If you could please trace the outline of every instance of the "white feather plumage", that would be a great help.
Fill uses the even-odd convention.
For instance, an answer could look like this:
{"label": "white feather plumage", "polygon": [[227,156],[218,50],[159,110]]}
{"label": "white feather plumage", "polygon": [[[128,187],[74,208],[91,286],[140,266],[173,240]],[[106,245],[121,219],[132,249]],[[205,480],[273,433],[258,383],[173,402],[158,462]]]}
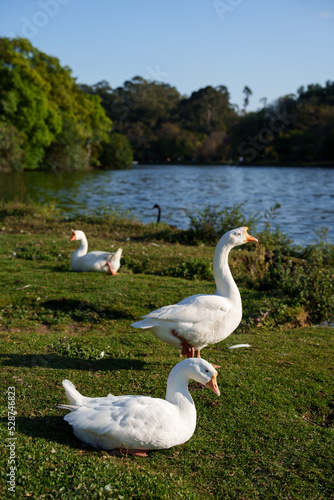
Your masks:
{"label": "white feather plumage", "polygon": [[79,272],[100,272],[116,274],[120,267],[120,262],[122,254],[122,249],[120,248],[114,253],[99,251],[92,251],[88,253],[88,242],[85,234],[82,230],[77,230],[72,233],[71,241],[75,240],[80,241],[80,247],[71,255],[71,266],[74,271]]}
{"label": "white feather plumage", "polygon": [[211,364],[202,359],[185,359],[176,365],[169,374],[165,399],[131,395],[121,396],[115,396],[110,394],[106,397],[90,398],[81,395],[70,381],[64,379],[63,386],[70,404],[58,405],[61,409],[67,409],[72,411],[63,418],[73,427],[74,434],[82,441],[95,447],[111,450],[119,449],[134,450],[143,450],[164,449],[181,444],[190,439],[196,429],[196,409],[188,388],[188,379],[193,379],[212,389],[219,396],[219,391],[216,380],[217,372]]}
{"label": "white feather plumage", "polygon": [[[216,293],[212,295],[202,294],[194,295],[186,298],[177,304],[165,306],[142,317],[143,319],[132,324],[132,327],[151,330],[157,338],[175,347],[183,349],[182,340],[199,355],[199,351],[204,347],[210,344],[214,344],[224,339],[236,329],[242,319],[242,306],[240,294],[232,276],[228,263],[228,257],[230,250],[234,247],[257,239],[249,235],[245,226],[225,233],[217,244],[214,255],[213,266],[216,285]],[[188,356],[195,355],[192,351]]]}

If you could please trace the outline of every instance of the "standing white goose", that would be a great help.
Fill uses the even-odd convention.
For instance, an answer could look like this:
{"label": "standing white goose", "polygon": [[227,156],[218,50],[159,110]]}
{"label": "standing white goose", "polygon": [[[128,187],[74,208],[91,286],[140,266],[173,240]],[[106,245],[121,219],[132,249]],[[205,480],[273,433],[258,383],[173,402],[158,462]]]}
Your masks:
{"label": "standing white goose", "polygon": [[134,455],[146,456],[146,450],[165,449],[182,444],[190,439],[196,429],[196,409],[188,388],[189,379],[193,379],[210,388],[219,396],[220,392],[216,381],[217,373],[213,366],[203,359],[185,359],[177,364],[170,372],[167,382],[167,388],[165,400],[158,398],[131,395],[121,396],[115,396],[110,394],[106,397],[90,398],[81,395],[70,381],[64,379],[62,383],[70,404],[58,405],[59,408],[71,410],[64,418],[73,428],[75,436],[82,441],[96,447],[108,450],[121,451]]}
{"label": "standing white goose", "polygon": [[194,295],[186,298],[177,304],[165,306],[142,317],[141,321],[135,322],[131,326],[138,328],[151,330],[157,338],[182,350],[182,354],[188,357],[200,357],[200,350],[207,345],[220,342],[232,333],[240,323],[242,316],[242,304],[239,291],[230,271],[228,263],[228,256],[231,249],[236,246],[249,242],[257,242],[257,239],[249,235],[247,227],[240,227],[224,234],[219,241],[215,250],[213,264],[214,275],[216,284],[216,293],[212,295],[204,294]]}
{"label": "standing white goose", "polygon": [[87,254],[88,246],[88,242],[84,232],[80,230],[74,230],[70,241],[80,241],[80,247],[71,255],[71,266],[74,271],[80,272],[91,271],[109,273],[116,275],[118,270],[120,267],[120,261],[122,253],[122,249],[120,248],[114,253],[99,251],[92,251]]}

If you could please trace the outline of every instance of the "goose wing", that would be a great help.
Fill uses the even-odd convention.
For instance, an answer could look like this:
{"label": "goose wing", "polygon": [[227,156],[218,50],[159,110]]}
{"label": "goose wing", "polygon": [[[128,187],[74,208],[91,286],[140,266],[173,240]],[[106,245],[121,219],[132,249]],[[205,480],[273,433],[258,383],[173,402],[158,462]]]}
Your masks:
{"label": "goose wing", "polygon": [[73,428],[76,436],[94,446],[109,449],[125,447],[131,449],[137,448],[144,449],[150,449],[158,447],[168,447],[170,442],[174,439],[175,429],[173,431],[173,424],[178,421],[179,415],[176,406],[162,399],[142,396],[115,396],[112,401],[101,402],[97,404],[93,402],[80,407],[64,417]]}
{"label": "goose wing", "polygon": [[227,314],[230,309],[230,305],[227,298],[215,295],[198,294],[185,299],[176,304],[163,307],[153,311],[148,314],[143,316],[143,320],[131,325],[141,327],[140,323],[145,328],[149,328],[149,323],[151,326],[155,326],[160,322],[168,322],[177,323],[196,324],[204,322],[221,322]]}

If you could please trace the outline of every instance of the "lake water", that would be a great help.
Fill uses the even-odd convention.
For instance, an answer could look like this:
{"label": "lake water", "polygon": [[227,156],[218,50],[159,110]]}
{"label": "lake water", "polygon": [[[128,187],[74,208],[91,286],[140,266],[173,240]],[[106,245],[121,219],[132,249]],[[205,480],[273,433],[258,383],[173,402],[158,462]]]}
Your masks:
{"label": "lake water", "polygon": [[245,202],[244,213],[252,215],[259,211],[262,217],[258,228],[262,229],[264,221],[264,213],[277,203],[281,204],[274,222],[297,244],[308,244],[318,240],[314,230],[318,227],[329,227],[327,242],[334,243],[334,169],[316,167],[262,167],[151,165],[137,165],[130,170],[118,171],[98,171],[65,173],[43,172],[31,172],[0,174],[0,199],[28,199],[44,203],[54,201],[61,210],[70,215],[80,213],[91,213],[101,208],[121,206],[123,210],[130,210],[135,218],[145,223],[156,220],[157,211],[152,208],[155,203],[160,204],[162,211],[161,220],[184,229],[190,226],[186,211],[193,213],[198,209],[202,210],[206,204],[218,206],[222,208]]}

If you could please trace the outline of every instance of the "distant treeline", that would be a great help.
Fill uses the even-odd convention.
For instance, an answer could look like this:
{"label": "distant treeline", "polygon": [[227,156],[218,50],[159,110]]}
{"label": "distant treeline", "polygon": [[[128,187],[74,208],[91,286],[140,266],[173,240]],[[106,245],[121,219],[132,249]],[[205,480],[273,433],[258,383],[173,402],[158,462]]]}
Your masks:
{"label": "distant treeline", "polygon": [[334,82],[328,81],[324,87],[317,84],[299,88],[296,94],[282,97],[268,106],[264,98],[262,109],[255,112],[246,112],[251,90],[245,86],[244,108],[240,110],[231,103],[228,89],[224,86],[214,87],[208,86],[192,93],[190,97],[182,96],[176,88],[167,84],[136,77],[113,90],[105,80],[92,86],[78,84],[71,74],[71,68],[61,66],[58,59],[47,55],[34,48],[28,40],[0,38],[0,170],[44,169],[127,168],[134,161],[156,163],[174,162],[259,163],[334,163]]}
{"label": "distant treeline", "polygon": [[107,82],[103,81],[91,87],[84,85],[80,86],[89,94],[99,96],[107,115],[113,122],[113,130],[125,135],[128,139],[135,153],[135,159],[141,162],[202,162],[287,163],[334,162],[334,82],[328,81],[324,87],[317,84],[299,88],[296,96],[291,94],[280,98],[269,106],[263,98],[263,108],[255,112],[245,112],[251,90],[245,87],[245,108],[241,110],[231,103],[228,89],[224,86],[214,87],[208,86],[192,93],[190,97],[181,96],[176,89],[167,84],[147,81],[140,77],[135,77],[130,81],[126,81],[122,87],[112,89]]}

